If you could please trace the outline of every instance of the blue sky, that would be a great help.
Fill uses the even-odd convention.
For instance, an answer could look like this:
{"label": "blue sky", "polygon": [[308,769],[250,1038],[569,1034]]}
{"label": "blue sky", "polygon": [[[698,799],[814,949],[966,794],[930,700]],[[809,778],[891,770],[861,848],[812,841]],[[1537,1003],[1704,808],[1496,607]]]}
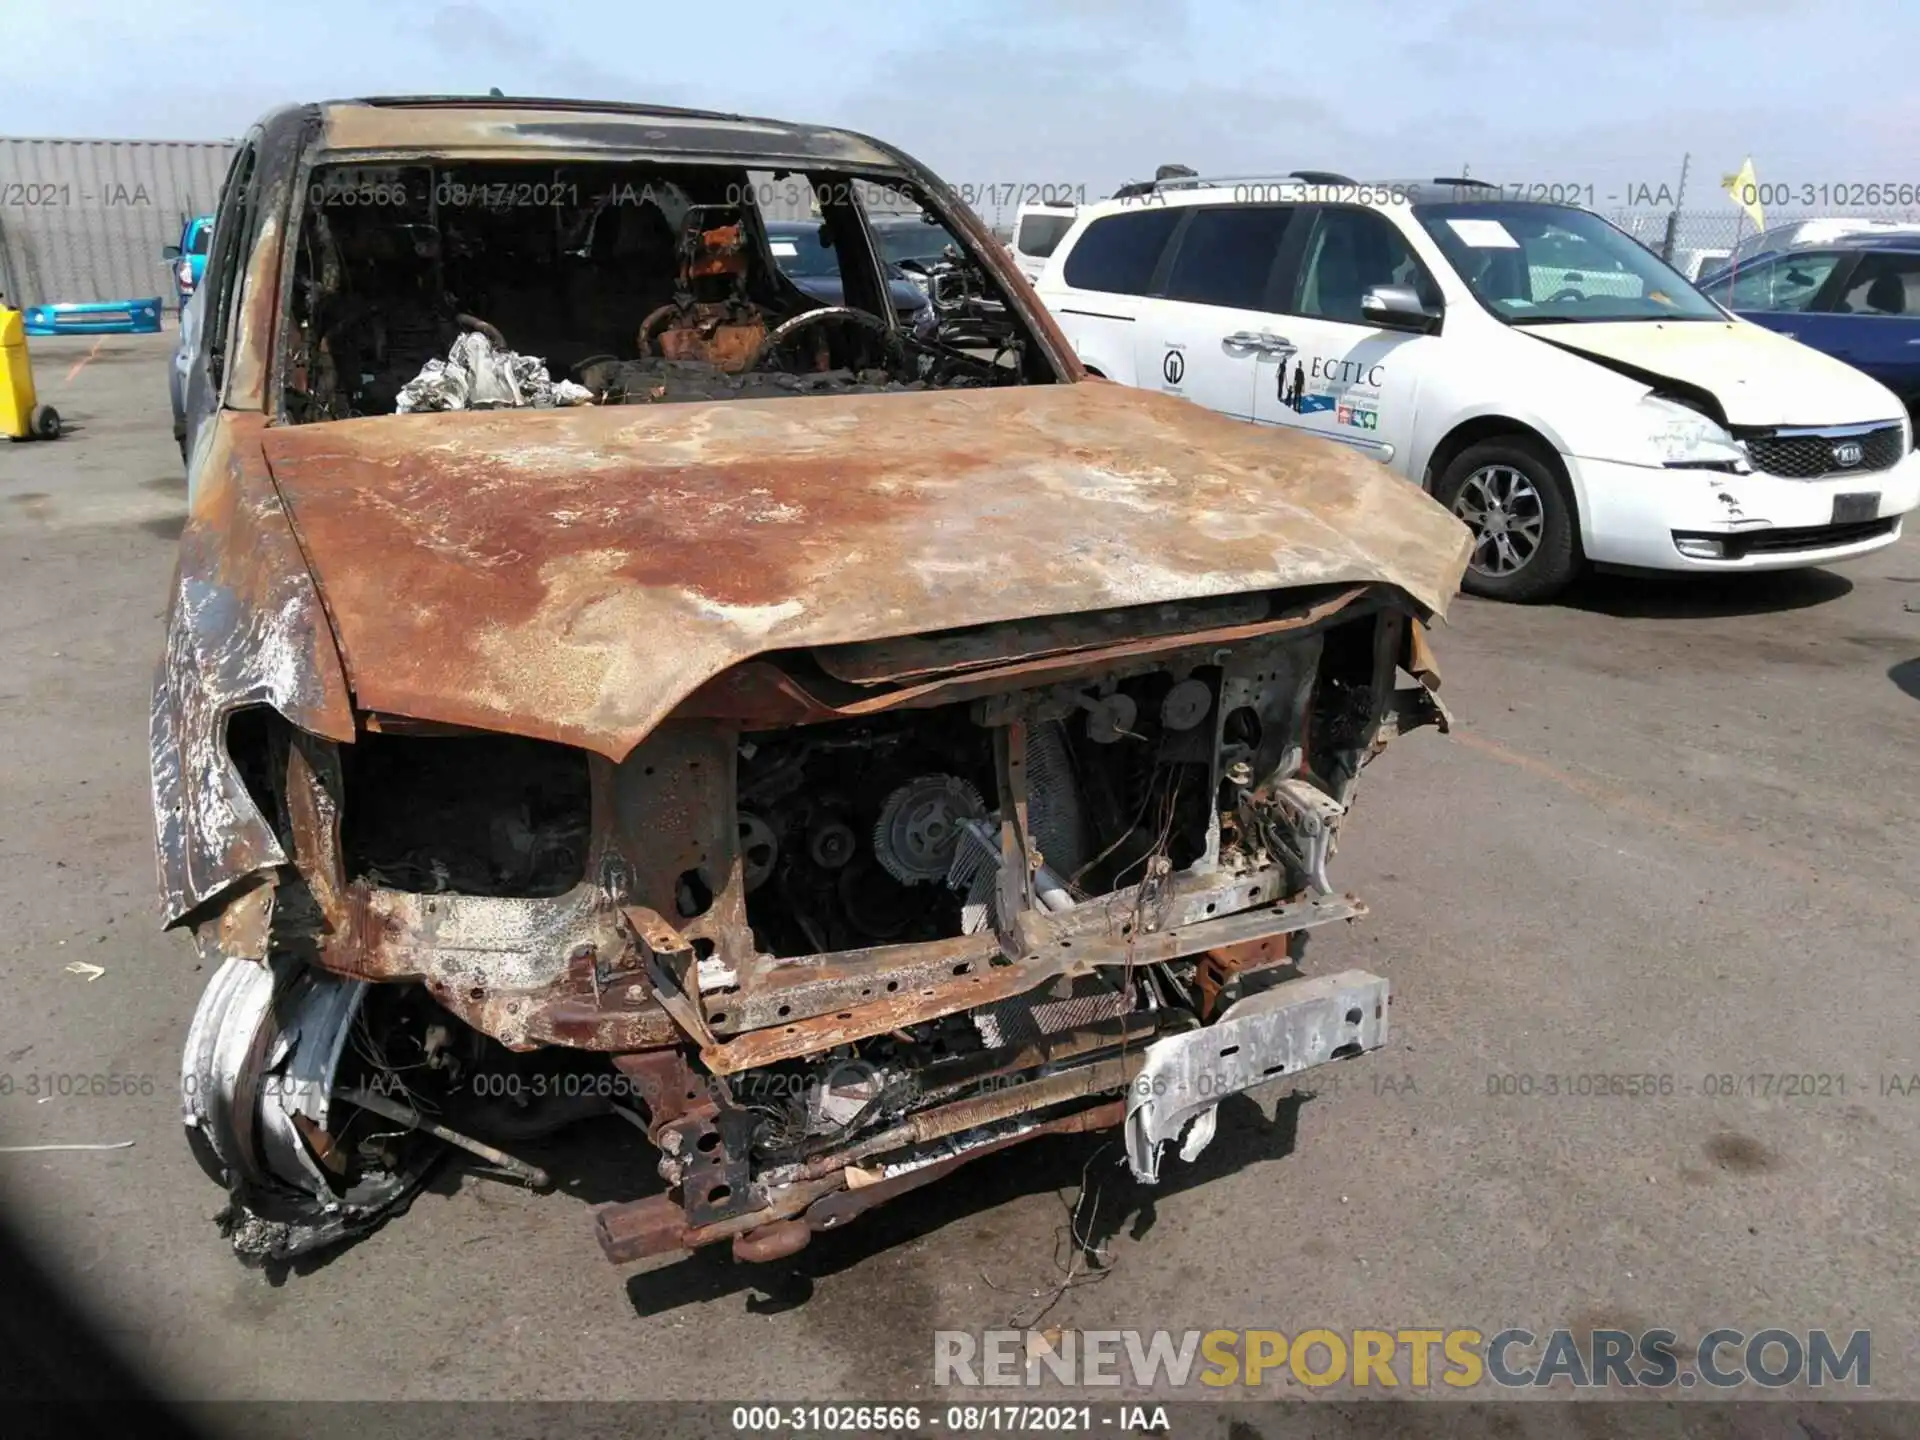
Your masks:
{"label": "blue sky", "polygon": [[560,5],[313,0],[296,7],[227,0],[6,0],[0,134],[206,139],[239,134],[260,111],[282,101],[373,93],[502,90],[689,104],[850,126],[882,136],[960,184],[1084,183],[1094,195],[1173,160],[1221,175],[1315,167],[1380,178],[1471,172],[1504,182],[1594,185],[1597,208],[1638,186],[1675,185],[1683,151],[1694,155],[1690,204],[1721,205],[1716,182],[1751,152],[1760,180],[1797,184],[1847,180],[1920,184],[1920,99],[1909,69],[1920,46],[1920,5],[1911,0],[1611,0],[1575,5],[1484,0],[1354,0],[1309,5],[1275,0],[1038,0],[1034,3],[776,3]]}

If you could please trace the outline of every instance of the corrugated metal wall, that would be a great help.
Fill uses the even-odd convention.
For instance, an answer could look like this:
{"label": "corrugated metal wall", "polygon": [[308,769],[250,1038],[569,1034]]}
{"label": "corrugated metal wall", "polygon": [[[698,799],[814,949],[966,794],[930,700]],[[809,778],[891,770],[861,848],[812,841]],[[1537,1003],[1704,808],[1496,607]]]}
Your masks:
{"label": "corrugated metal wall", "polygon": [[212,212],[234,147],[231,142],[160,142],[0,137],[0,287],[13,305],[160,297],[173,306],[175,293],[160,249],[179,240],[183,217]]}

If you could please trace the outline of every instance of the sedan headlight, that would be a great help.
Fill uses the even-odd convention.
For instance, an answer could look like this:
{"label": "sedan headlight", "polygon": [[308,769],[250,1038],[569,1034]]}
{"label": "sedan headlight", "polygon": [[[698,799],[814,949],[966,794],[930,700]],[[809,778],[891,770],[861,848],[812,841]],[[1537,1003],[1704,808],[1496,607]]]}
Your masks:
{"label": "sedan headlight", "polygon": [[1714,420],[1687,406],[1650,394],[1638,401],[1633,422],[1647,463],[1673,468],[1697,468],[1749,474],[1751,467],[1745,448]]}
{"label": "sedan headlight", "polygon": [[189,261],[183,257],[176,262],[176,278],[178,286],[185,290],[190,290],[193,285],[192,267]]}

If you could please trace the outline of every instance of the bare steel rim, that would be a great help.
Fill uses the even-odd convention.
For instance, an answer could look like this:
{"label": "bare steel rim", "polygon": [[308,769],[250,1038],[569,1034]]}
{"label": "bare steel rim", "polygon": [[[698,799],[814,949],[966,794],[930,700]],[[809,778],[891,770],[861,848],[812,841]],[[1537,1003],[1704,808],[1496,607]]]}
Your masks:
{"label": "bare steel rim", "polygon": [[1539,550],[1544,536],[1545,508],[1541,494],[1530,478],[1512,465],[1490,464],[1477,469],[1466,479],[1453,501],[1452,512],[1466,523],[1475,535],[1469,563],[1472,569],[1484,575],[1503,578],[1517,573],[1530,563]]}

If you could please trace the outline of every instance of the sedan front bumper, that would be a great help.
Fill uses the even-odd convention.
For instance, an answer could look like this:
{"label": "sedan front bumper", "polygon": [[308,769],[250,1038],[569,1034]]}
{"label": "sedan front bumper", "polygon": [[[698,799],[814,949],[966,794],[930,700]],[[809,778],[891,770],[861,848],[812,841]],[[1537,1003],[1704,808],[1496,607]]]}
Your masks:
{"label": "sedan front bumper", "polygon": [[[1853,558],[1891,544],[1901,534],[1900,518],[1920,505],[1920,454],[1911,453],[1890,469],[1811,480],[1790,479],[1761,473],[1734,475],[1708,471],[1664,469],[1563,456],[1575,490],[1585,555],[1596,563],[1665,570],[1713,571],[1793,568]],[[1716,557],[1683,554],[1676,537],[1721,538],[1725,554]],[[1836,511],[1837,496],[1876,495],[1870,514]]]}

